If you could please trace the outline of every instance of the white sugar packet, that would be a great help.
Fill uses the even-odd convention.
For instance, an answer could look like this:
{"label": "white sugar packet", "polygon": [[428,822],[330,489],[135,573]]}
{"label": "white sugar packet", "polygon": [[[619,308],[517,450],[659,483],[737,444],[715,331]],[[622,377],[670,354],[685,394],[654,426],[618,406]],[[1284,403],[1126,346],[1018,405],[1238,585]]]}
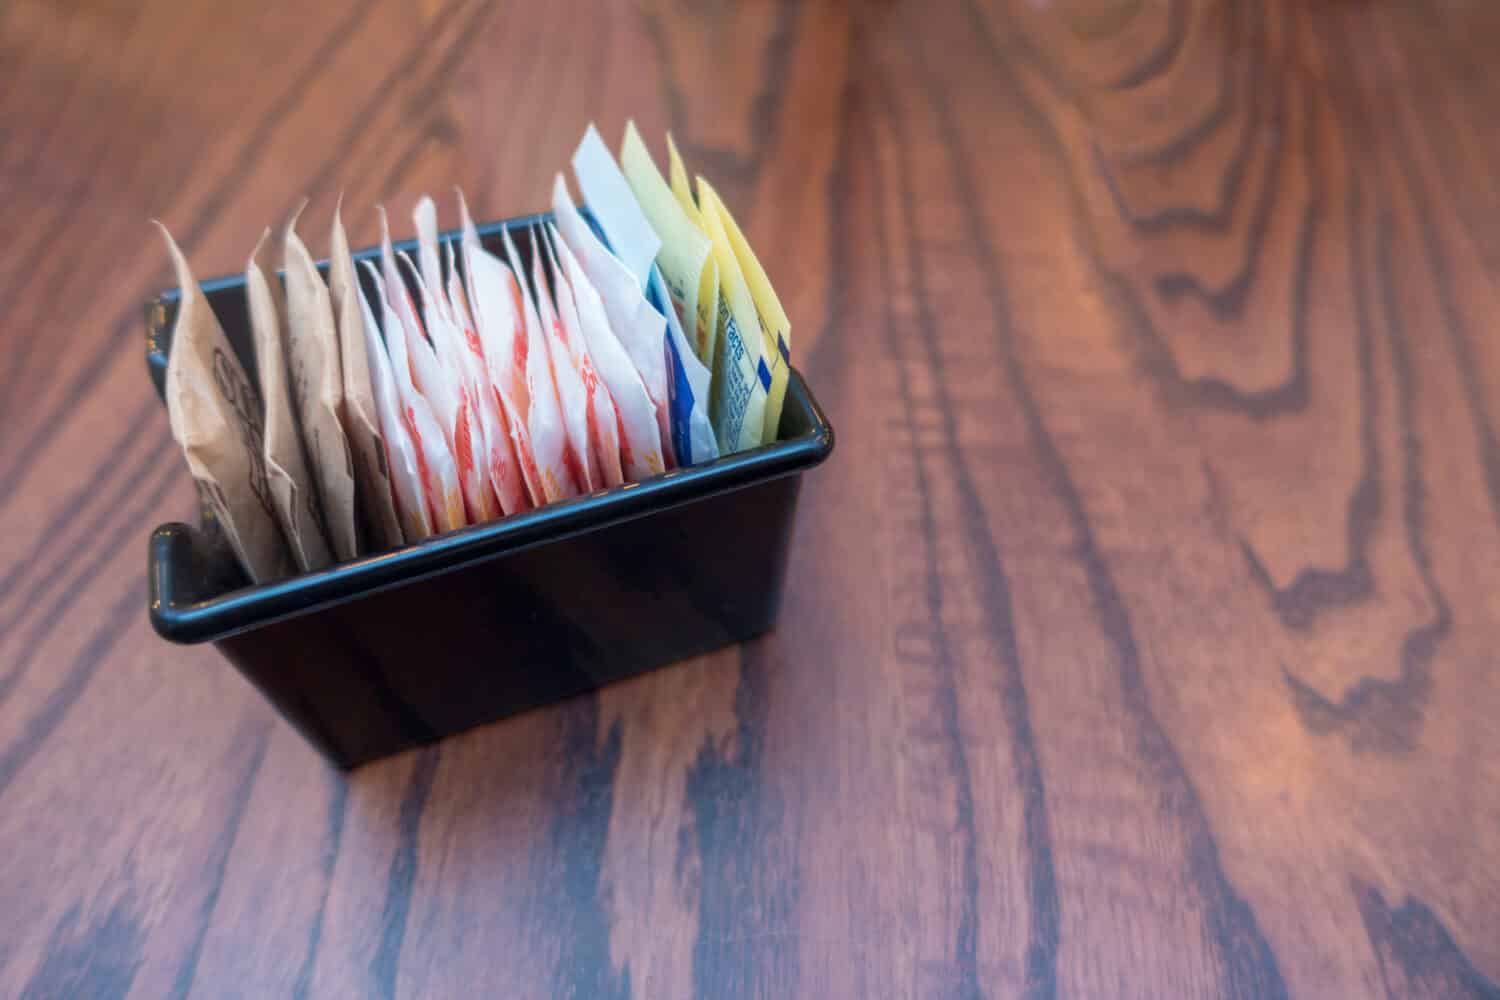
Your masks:
{"label": "white sugar packet", "polygon": [[558,260],[554,245],[562,243],[554,227],[549,226],[545,242],[548,260],[548,272],[552,279],[563,341],[582,379],[587,401],[587,425],[592,456],[603,485],[610,487],[621,485],[624,480],[621,458],[620,419],[606,384],[600,378],[583,332],[575,294]]}
{"label": "white sugar packet", "polygon": [[484,453],[485,444],[477,415],[459,367],[457,340],[459,336],[448,317],[446,298],[440,289],[434,291],[412,265],[408,256],[403,253],[400,257],[417,288],[432,344],[411,349],[417,385],[444,416],[444,428],[457,465],[460,483],[470,523],[479,523],[499,517],[500,509],[478,457]]}
{"label": "white sugar packet", "polygon": [[485,449],[476,459],[488,477],[502,513],[507,515],[530,509],[530,504],[496,389],[490,382],[486,359],[464,281],[454,263],[453,242],[446,245],[448,257],[448,301],[462,335],[462,358],[475,409],[479,417]]}
{"label": "white sugar packet", "polygon": [[567,437],[569,464],[580,490],[590,492],[603,485],[597,457],[593,454],[588,431],[588,399],[581,374],[568,348],[566,337],[549,289],[535,228],[530,229],[532,283],[542,328],[547,345]]}
{"label": "white sugar packet", "polygon": [[[372,393],[387,453],[393,497],[406,543],[416,542],[431,536],[433,530],[417,448],[412,439],[400,394],[375,314],[362,288],[358,290],[366,352],[370,365]],[[376,288],[382,286],[380,277],[368,260],[363,262]],[[387,309],[381,293],[381,308]],[[401,336],[399,331],[387,335]]]}
{"label": "white sugar packet", "polygon": [[530,410],[527,417],[533,454],[545,502],[553,502],[577,495],[579,487],[567,460],[568,441],[553,374],[549,351],[535,302],[523,278],[525,272],[510,235],[506,230],[503,240],[512,269],[518,279],[524,328],[526,381],[530,398]]}
{"label": "white sugar packet", "polygon": [[610,327],[603,302],[566,241],[557,236],[554,241],[565,277],[572,291],[581,329],[600,377],[608,389],[618,415],[620,430],[620,451],[623,475],[628,481],[637,482],[665,471],[661,436],[654,405],[633,363]]}
{"label": "white sugar packet", "polygon": [[[616,256],[635,279],[638,289],[666,319],[665,358],[670,407],[672,448],[679,464],[692,464],[718,457],[719,451],[708,410],[711,374],[685,335],[658,261],[662,257],[662,242],[623,172],[591,123],[573,156],[573,166],[581,191]],[[703,236],[689,225],[689,235]]]}
{"label": "white sugar packet", "polygon": [[[425,338],[407,287],[396,266],[386,222],[382,210],[382,270],[385,277],[378,284],[383,310],[381,319],[394,378],[408,418],[408,431],[412,436],[421,463],[425,492],[435,531],[444,532],[466,525],[467,518],[457,465],[439,412],[415,382],[412,359],[413,349],[422,350],[424,361],[431,360],[429,370],[437,366]],[[433,386],[435,394],[441,387],[440,381]]]}
{"label": "white sugar packet", "polygon": [[603,301],[610,325],[636,368],[651,399],[662,438],[662,456],[667,468],[676,464],[672,444],[667,362],[665,317],[647,301],[633,274],[593,233],[572,200],[563,177],[559,173],[554,182],[553,207],[556,225],[563,239],[574,253]]}
{"label": "white sugar packet", "polygon": [[530,427],[531,397],[527,378],[528,350],[521,291],[515,275],[505,263],[483,248],[476,228],[460,192],[464,270],[469,286],[469,297],[484,355],[488,377],[500,404],[522,482],[531,507],[547,503],[531,440]]}

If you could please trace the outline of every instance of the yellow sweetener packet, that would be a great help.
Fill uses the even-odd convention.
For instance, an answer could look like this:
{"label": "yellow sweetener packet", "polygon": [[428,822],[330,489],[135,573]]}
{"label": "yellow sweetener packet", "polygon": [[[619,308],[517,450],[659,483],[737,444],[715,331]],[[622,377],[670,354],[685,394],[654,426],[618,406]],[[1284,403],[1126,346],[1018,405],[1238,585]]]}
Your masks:
{"label": "yellow sweetener packet", "polygon": [[[711,241],[696,218],[682,205],[657,167],[633,122],[628,121],[619,156],[623,172],[643,212],[662,241],[656,260],[667,289],[691,338],[694,354],[711,370],[713,366],[716,342],[719,278]],[[673,149],[674,161],[681,168],[681,161]]]}
{"label": "yellow sweetener packet", "polygon": [[671,189],[688,217],[703,231],[708,232],[701,213],[692,193],[690,180],[681,156],[669,131],[667,136],[670,182]]}
{"label": "yellow sweetener packet", "polygon": [[[764,342],[764,355],[771,372],[771,380],[764,417],[763,443],[776,441],[789,374],[790,334],[789,320],[763,269],[740,229],[721,201],[714,196],[717,211],[744,280],[754,301]],[[700,190],[707,185],[699,177]]]}
{"label": "yellow sweetener packet", "polygon": [[712,187],[700,176],[697,180],[703,223],[712,243],[720,280],[718,346],[711,397],[710,415],[722,452],[729,453],[757,446],[764,441],[765,407],[773,381],[753,297],[742,275],[722,219],[722,205]]}

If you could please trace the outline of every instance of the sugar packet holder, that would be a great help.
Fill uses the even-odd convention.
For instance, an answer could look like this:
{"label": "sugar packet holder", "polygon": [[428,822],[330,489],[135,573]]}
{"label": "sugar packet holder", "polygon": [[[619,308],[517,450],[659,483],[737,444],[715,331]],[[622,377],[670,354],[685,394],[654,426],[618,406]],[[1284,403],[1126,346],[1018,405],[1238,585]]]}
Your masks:
{"label": "sugar packet holder", "polygon": [[[149,544],[149,612],[156,631],[176,643],[212,642],[335,766],[349,767],[760,634],[772,627],[779,608],[802,473],[823,461],[834,447],[833,430],[801,377],[793,373],[777,441],[648,480],[462,529],[418,544],[250,588],[226,553],[197,544],[202,528],[173,523],[158,527]],[[254,372],[243,275],[200,283],[247,373]],[[147,305],[147,360],[160,393],[179,295],[170,291]],[[517,238],[550,216],[539,215],[478,227],[485,248],[503,254],[501,234],[509,228]],[[378,247],[353,254],[378,263]],[[415,240],[396,247],[415,253]]]}

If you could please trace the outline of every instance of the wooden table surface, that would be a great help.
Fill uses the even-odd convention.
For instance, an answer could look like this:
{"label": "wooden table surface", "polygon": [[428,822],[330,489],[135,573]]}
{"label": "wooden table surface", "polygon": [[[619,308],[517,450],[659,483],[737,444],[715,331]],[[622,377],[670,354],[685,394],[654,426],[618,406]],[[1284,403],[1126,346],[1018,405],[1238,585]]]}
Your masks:
{"label": "wooden table surface", "polygon": [[[0,270],[0,996],[60,996],[1489,996],[1500,991],[1500,119],[1500,6],[1485,0],[1354,2],[1163,0],[614,5],[559,0],[533,5],[14,0],[0,9],[0,179],[9,243]],[[539,209],[590,118],[615,142],[628,115],[656,142],[668,126],[744,222],[793,317],[796,360],[838,427],[840,448],[805,484],[784,610],[772,636],[343,775],[331,771],[211,649],[167,646],[145,618],[145,540],[153,524],[190,515],[193,490],[143,370],[141,302],[172,279],[149,218],[171,226],[200,276],[240,270],[259,232],[309,196],[304,232],[324,233],[341,189],[356,246],[375,241],[377,200],[405,221],[416,196],[462,184],[482,218]]]}

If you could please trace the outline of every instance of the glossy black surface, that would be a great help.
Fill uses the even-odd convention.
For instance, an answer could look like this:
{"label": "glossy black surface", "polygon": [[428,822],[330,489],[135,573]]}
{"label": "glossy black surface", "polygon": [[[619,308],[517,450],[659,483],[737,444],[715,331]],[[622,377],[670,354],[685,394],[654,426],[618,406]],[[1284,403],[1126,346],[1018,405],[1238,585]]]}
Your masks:
{"label": "glossy black surface", "polygon": [[[176,523],[159,527],[150,540],[150,617],[158,633],[174,642],[212,641],[314,745],[340,766],[347,767],[765,632],[776,618],[802,472],[825,459],[833,447],[833,432],[799,374],[793,370],[777,443],[642,482],[551,506],[309,574],[251,588],[224,550],[203,545],[198,530]],[[242,280],[234,277],[202,283],[214,309],[249,372],[254,372]],[[147,362],[160,392],[177,298],[174,291],[147,305]],[[494,246],[503,227],[527,225],[534,217],[482,227],[485,243]]]}

